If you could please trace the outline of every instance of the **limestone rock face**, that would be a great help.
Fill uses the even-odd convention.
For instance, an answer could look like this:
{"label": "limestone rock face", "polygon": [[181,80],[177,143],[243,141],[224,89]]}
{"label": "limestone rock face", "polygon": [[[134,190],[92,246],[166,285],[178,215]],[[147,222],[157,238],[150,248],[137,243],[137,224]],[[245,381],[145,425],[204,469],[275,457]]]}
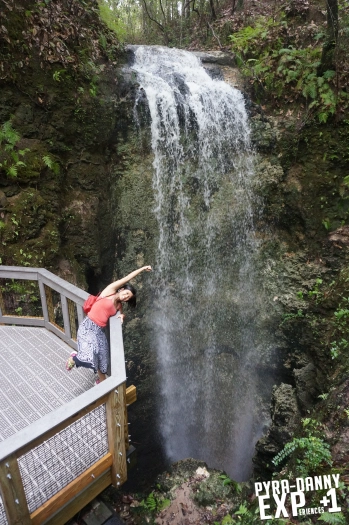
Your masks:
{"label": "limestone rock face", "polygon": [[4,192],[0,190],[0,208],[2,208],[6,207],[6,205],[8,201],[6,196]]}
{"label": "limestone rock face", "polygon": [[217,64],[223,66],[235,66],[236,64],[235,58],[234,54],[217,50],[213,50],[207,52],[197,51],[193,51],[193,55],[194,54],[204,63],[212,63]]}
{"label": "limestone rock face", "polygon": [[294,372],[296,383],[296,390],[298,399],[300,404],[304,410],[311,408],[321,391],[317,387],[317,371],[316,367],[313,363],[309,363],[302,368],[293,370]]}
{"label": "limestone rock face", "polygon": [[336,243],[340,245],[345,245],[345,246],[349,245],[349,225],[344,225],[346,226],[341,227],[334,231],[329,234],[329,241],[332,243]]}
{"label": "limestone rock face", "polygon": [[271,413],[272,423],[266,435],[257,442],[256,449],[257,454],[254,459],[255,467],[255,472],[258,477],[265,477],[269,478],[271,473],[275,470],[272,460],[275,456],[292,437],[293,433],[297,426],[300,415],[295,388],[288,384],[283,383],[278,386],[274,387],[271,405]]}

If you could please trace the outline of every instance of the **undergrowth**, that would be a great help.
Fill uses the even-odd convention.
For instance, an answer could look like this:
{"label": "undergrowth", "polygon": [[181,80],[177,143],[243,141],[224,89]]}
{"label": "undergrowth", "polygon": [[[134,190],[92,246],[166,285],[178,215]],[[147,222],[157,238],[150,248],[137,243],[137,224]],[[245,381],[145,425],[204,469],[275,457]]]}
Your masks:
{"label": "undergrowth", "polygon": [[280,12],[277,17],[260,16],[231,36],[232,48],[239,66],[251,85],[254,95],[259,102],[266,99],[279,106],[286,104],[296,104],[300,111],[304,113],[304,119],[315,118],[320,122],[325,122],[333,115],[339,116],[349,108],[347,49],[349,49],[349,32],[347,28],[348,6],[342,4],[340,12],[341,27],[334,54],[333,65],[324,71],[322,66],[323,48],[327,41],[325,28],[314,24],[308,24],[309,39],[300,38],[298,33],[302,30],[300,25],[294,24],[287,16],[285,12]]}

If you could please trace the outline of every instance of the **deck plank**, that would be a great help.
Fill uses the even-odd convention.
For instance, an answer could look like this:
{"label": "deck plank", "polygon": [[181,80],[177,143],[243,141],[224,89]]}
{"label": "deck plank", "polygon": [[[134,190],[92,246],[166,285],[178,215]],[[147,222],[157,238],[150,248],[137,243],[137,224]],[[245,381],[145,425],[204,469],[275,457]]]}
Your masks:
{"label": "deck plank", "polygon": [[64,342],[44,328],[11,326],[0,326],[0,442],[4,440],[48,413],[70,401],[94,386],[94,375],[91,370],[81,368],[66,372],[65,363],[71,352],[71,348]]}

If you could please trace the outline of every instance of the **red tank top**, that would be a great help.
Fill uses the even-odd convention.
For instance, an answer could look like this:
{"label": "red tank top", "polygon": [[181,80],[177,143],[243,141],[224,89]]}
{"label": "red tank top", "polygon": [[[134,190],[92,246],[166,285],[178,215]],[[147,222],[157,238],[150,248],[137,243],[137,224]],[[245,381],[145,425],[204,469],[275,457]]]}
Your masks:
{"label": "red tank top", "polygon": [[116,314],[117,310],[114,304],[114,301],[108,298],[101,298],[96,301],[93,305],[88,315],[89,318],[98,325],[102,327],[105,327],[110,317]]}

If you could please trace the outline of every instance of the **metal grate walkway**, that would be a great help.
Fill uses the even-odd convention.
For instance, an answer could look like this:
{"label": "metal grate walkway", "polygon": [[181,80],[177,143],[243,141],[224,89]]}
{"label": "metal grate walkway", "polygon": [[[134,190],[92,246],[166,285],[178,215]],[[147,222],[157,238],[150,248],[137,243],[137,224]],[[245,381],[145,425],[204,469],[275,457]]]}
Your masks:
{"label": "metal grate walkway", "polygon": [[56,336],[44,328],[9,326],[0,326],[0,441],[4,440],[41,417],[76,397],[85,391],[94,386],[94,373],[90,370],[81,368],[66,372],[65,363],[73,349]]}

